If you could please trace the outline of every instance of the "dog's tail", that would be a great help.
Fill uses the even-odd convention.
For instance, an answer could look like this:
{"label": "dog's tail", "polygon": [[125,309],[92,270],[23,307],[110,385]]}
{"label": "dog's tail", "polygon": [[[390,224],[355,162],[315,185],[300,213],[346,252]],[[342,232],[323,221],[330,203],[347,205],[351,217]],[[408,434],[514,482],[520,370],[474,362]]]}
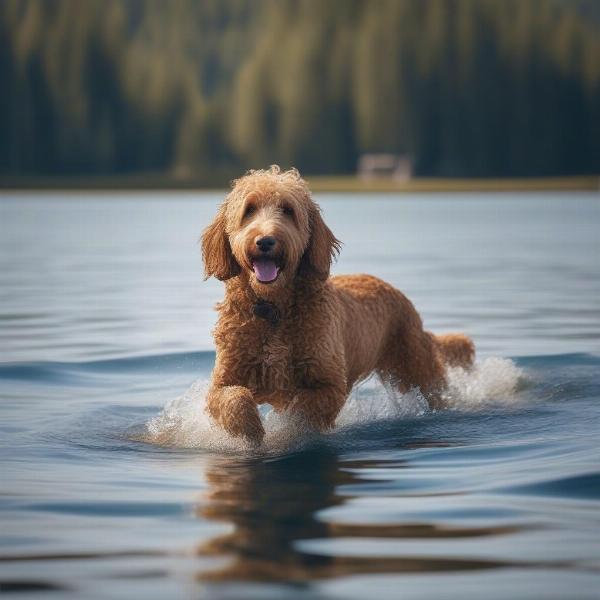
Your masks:
{"label": "dog's tail", "polygon": [[436,335],[435,338],[443,358],[447,365],[468,368],[472,366],[475,358],[475,346],[472,340],[464,334],[456,333],[449,333],[451,334]]}

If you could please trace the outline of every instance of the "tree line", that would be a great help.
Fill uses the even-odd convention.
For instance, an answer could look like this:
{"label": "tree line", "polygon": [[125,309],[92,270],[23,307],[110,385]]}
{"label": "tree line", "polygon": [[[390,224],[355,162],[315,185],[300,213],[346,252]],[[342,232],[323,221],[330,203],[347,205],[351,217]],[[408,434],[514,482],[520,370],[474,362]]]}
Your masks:
{"label": "tree line", "polygon": [[413,157],[417,174],[431,176],[530,176],[600,173],[600,11],[592,0],[202,0],[3,0],[0,8],[0,174],[77,175],[160,173],[207,179],[277,162],[314,174],[353,172],[363,153],[401,153]]}

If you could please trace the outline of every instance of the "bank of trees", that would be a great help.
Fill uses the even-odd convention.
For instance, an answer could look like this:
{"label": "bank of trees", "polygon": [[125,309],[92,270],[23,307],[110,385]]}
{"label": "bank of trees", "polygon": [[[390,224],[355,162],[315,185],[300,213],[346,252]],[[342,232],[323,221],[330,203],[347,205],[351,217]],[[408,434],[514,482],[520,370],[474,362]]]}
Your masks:
{"label": "bank of trees", "polygon": [[3,0],[0,4],[0,174],[118,174],[138,172],[170,172],[180,176],[212,177],[270,163],[293,164],[310,173],[353,173],[358,157],[365,152],[408,153],[414,157],[417,174],[459,176],[548,175],[600,172],[600,18],[595,3],[582,0],[170,0]]}

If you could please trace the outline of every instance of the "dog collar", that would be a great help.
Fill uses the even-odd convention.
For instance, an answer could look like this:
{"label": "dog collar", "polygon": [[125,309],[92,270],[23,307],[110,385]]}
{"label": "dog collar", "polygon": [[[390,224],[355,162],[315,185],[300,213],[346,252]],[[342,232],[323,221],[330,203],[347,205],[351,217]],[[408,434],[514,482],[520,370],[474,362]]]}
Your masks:
{"label": "dog collar", "polygon": [[253,314],[257,317],[268,321],[271,325],[276,326],[280,320],[281,316],[280,312],[277,306],[273,303],[259,298],[253,306]]}

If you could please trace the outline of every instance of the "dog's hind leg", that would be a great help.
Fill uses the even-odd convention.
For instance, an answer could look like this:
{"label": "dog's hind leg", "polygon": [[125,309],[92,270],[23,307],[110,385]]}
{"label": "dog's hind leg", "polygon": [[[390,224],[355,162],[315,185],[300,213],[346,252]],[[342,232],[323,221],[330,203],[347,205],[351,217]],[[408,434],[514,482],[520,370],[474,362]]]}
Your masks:
{"label": "dog's hind leg", "polygon": [[432,409],[440,408],[442,404],[441,395],[446,386],[446,370],[433,334],[423,330],[419,333],[411,334],[409,339],[403,338],[398,339],[390,356],[394,364],[389,364],[386,370],[392,383],[399,391],[404,392],[417,387],[425,397]]}
{"label": "dog's hind leg", "polygon": [[410,301],[400,293],[398,299],[400,309],[395,325],[391,330],[380,359],[378,371],[383,377],[387,377],[399,391],[406,392],[413,388],[418,388],[427,400],[431,408],[438,409],[442,404],[441,396],[446,386],[446,370],[442,353],[436,336],[423,329],[422,321],[418,313]]}

